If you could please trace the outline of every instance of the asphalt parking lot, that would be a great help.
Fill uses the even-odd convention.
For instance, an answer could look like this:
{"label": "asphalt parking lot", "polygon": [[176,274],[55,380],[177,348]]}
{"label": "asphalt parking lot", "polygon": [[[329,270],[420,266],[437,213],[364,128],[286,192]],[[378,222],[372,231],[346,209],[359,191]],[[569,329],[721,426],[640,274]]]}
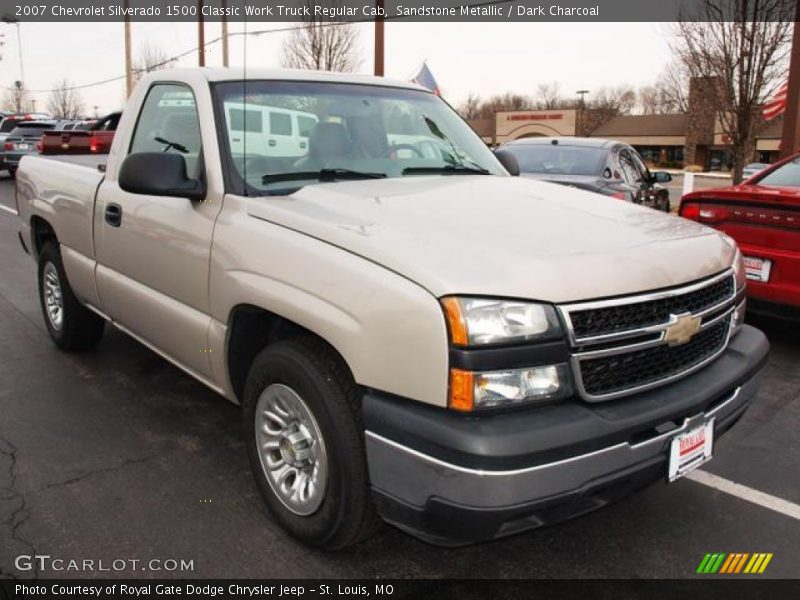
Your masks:
{"label": "asphalt parking lot", "polygon": [[125,335],[110,329],[95,353],[68,356],[58,352],[47,337],[37,299],[34,265],[17,241],[12,182],[0,172],[0,577],[56,577],[64,573],[21,571],[14,567],[16,556],[35,554],[68,559],[192,560],[192,572],[122,570],[101,575],[127,577],[403,577],[459,578],[574,577],[690,578],[707,552],[770,552],[774,556],[765,573],[756,577],[800,577],[800,326],[774,321],[755,321],[769,334],[772,350],[759,397],[737,426],[716,444],[715,457],[703,471],[746,487],[726,492],[694,479],[655,485],[619,503],[570,522],[494,542],[457,549],[443,549],[427,545],[387,526],[377,537],[353,549],[333,554],[311,551],[286,536],[266,514],[250,474],[241,437],[239,410]]}

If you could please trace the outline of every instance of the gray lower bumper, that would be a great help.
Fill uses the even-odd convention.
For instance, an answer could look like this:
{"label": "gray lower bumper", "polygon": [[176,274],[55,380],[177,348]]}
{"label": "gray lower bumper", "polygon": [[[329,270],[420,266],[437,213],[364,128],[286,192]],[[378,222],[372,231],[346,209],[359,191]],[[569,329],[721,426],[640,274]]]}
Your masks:
{"label": "gray lower bumper", "polygon": [[[578,451],[547,460],[553,454],[539,447],[534,455],[526,454],[528,465],[510,457],[500,463],[487,461],[490,457],[480,455],[503,441],[503,427],[475,419],[466,423],[444,448],[421,442],[415,436],[423,428],[416,414],[408,413],[406,423],[414,432],[406,436],[388,426],[399,417],[386,409],[378,411],[365,399],[366,444],[371,481],[379,509],[385,519],[433,542],[490,538],[584,513],[638,487],[666,477],[666,464],[670,442],[676,435],[714,418],[716,435],[721,435],[738,420],[757,393],[760,370],[769,347],[762,333],[749,326],[718,361],[686,379],[634,400],[615,401],[616,407],[586,407],[593,418],[604,422],[589,427],[607,439],[610,429],[619,429],[624,438]],[[522,438],[515,445],[525,444],[526,453],[534,442],[529,438],[546,438],[547,413],[542,413],[537,427],[535,410],[528,415],[507,414],[508,438],[513,438],[512,425],[531,418],[528,439]],[[586,448],[592,439],[559,440],[567,448]],[[680,412],[664,419],[671,397]],[[633,405],[650,411],[653,416],[627,413]],[[474,456],[451,450],[459,444],[462,449],[472,444]],[[443,441],[456,425],[439,428]],[[571,507],[554,512],[551,507],[565,504]],[[575,425],[576,437],[582,430]],[[439,412],[442,420],[451,418]],[[684,406],[687,401],[695,408]]]}

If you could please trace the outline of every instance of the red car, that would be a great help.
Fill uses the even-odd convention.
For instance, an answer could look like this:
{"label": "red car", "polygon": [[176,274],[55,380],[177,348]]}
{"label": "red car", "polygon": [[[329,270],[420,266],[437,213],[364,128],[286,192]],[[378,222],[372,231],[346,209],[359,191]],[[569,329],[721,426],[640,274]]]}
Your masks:
{"label": "red car", "polygon": [[800,318],[800,154],[796,154],[764,170],[737,186],[699,191],[685,195],[681,200],[680,215],[723,231],[736,240],[744,257],[748,283],[748,309],[755,312],[785,317]]}

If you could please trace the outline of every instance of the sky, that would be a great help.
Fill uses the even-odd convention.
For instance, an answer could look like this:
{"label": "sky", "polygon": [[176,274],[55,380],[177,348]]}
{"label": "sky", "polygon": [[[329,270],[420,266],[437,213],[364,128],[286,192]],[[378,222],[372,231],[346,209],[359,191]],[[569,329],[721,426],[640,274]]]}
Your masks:
{"label": "sky", "polygon": [[[390,23],[386,24],[386,76],[398,79],[410,80],[425,59],[450,104],[458,105],[471,91],[485,97],[508,91],[535,96],[536,84],[558,82],[563,96],[572,96],[577,89],[595,90],[602,86],[630,84],[636,87],[653,83],[670,59],[668,23]],[[48,92],[63,77],[78,86],[124,75],[123,23],[24,23],[19,27],[22,40],[24,79],[27,89],[43,91],[32,95],[41,111],[46,105]],[[133,23],[133,57],[146,44],[156,47],[170,57],[197,47],[197,25],[193,23]],[[246,40],[249,66],[280,67],[281,45],[288,34],[276,33],[256,36],[233,36],[230,42],[231,65],[242,66]],[[119,108],[124,100],[124,79],[80,90],[88,113],[103,114]],[[5,43],[0,49],[0,87],[8,87],[20,78],[17,27],[0,23],[0,40]],[[373,73],[373,24],[358,24],[361,62],[359,72]],[[221,66],[221,45],[217,43],[207,47],[206,65]],[[249,23],[247,29],[274,29],[291,25],[279,23]],[[198,58],[195,52],[177,61],[177,66],[196,66]],[[206,40],[219,36],[219,23],[206,23]],[[230,23],[229,32],[244,31],[244,23]]]}

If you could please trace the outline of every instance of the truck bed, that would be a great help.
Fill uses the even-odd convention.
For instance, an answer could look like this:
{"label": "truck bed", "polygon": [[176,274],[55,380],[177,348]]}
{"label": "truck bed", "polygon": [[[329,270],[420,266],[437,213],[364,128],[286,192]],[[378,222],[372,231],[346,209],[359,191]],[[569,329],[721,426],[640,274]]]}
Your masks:
{"label": "truck bed", "polygon": [[105,175],[98,167],[105,164],[108,157],[104,155],[72,155],[40,156],[35,155],[23,157],[18,174],[18,192],[17,196],[19,216],[25,226],[29,227],[32,214],[39,214],[55,227],[58,239],[61,244],[87,258],[94,258],[93,217],[96,192]]}

